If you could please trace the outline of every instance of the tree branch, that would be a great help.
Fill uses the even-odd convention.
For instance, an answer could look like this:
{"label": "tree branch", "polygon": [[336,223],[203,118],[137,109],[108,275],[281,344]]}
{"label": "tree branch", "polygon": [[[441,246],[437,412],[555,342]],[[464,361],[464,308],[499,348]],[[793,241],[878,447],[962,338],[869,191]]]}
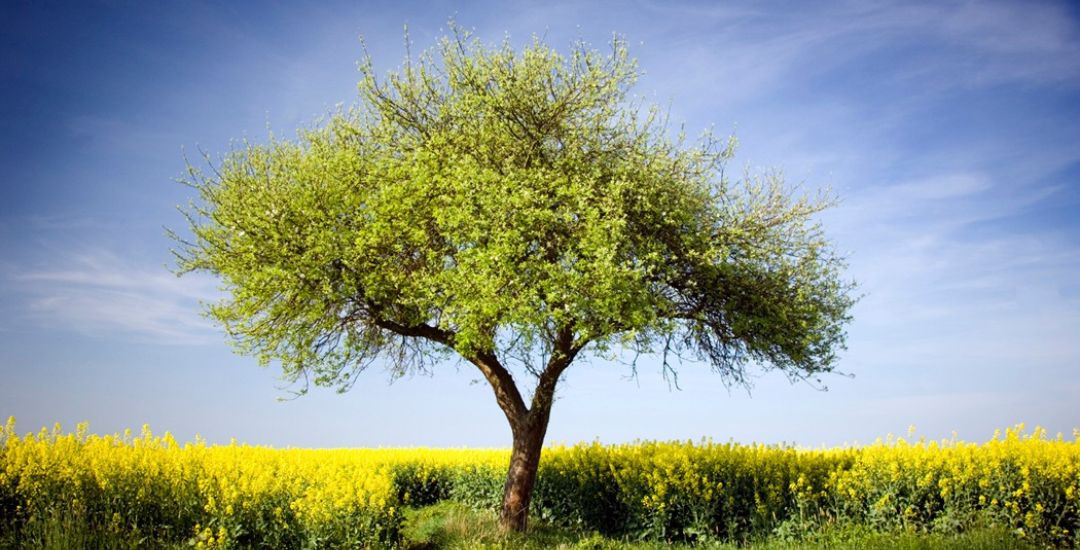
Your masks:
{"label": "tree branch", "polygon": [[550,409],[554,396],[555,389],[558,381],[566,369],[573,361],[586,343],[575,342],[574,331],[568,327],[563,327],[559,331],[553,344],[553,351],[547,365],[541,374],[533,397],[530,412],[542,411],[545,415]]}
{"label": "tree branch", "polygon": [[498,404],[503,411],[511,427],[512,431],[517,432],[527,418],[529,411],[510,373],[499,361],[493,353],[480,353],[467,359],[479,369],[493,389]]}

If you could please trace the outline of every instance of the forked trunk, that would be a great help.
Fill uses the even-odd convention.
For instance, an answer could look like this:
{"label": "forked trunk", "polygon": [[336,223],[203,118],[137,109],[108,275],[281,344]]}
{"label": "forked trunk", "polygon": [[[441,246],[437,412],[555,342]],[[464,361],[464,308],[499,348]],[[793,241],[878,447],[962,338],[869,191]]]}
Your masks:
{"label": "forked trunk", "polygon": [[502,506],[499,517],[499,528],[504,531],[524,531],[528,524],[528,514],[532,495],[557,383],[564,370],[568,367],[584,344],[575,345],[573,332],[569,329],[561,329],[554,343],[554,351],[545,369],[540,373],[538,383],[531,402],[532,407],[527,407],[510,374],[492,353],[480,354],[470,359],[483,373],[495,392],[496,400],[506,416],[512,432],[513,440],[511,460],[504,489]]}
{"label": "forked trunk", "polygon": [[498,524],[503,531],[526,531],[531,499],[538,472],[538,467],[547,426],[548,414],[534,416],[530,415],[529,421],[523,422],[521,428],[514,430],[511,460],[504,491],[502,506]]}

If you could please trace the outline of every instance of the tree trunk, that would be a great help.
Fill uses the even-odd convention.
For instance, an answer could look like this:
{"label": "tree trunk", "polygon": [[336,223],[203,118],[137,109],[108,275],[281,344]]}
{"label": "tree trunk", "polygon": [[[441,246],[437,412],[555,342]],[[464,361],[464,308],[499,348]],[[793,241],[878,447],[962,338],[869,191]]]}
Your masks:
{"label": "tree trunk", "polygon": [[513,445],[510,465],[505,486],[501,512],[499,518],[499,526],[504,531],[523,531],[527,528],[528,516],[532,495],[538,471],[538,467],[549,418],[548,411],[535,411],[530,411],[524,422],[520,423],[518,428],[513,430]]}
{"label": "tree trunk", "polygon": [[513,440],[511,460],[504,489],[502,506],[499,517],[500,530],[523,532],[527,527],[530,504],[557,383],[559,378],[585,344],[574,342],[574,333],[568,327],[560,330],[554,344],[554,351],[545,369],[541,372],[532,398],[531,407],[527,407],[510,374],[501,364],[496,356],[490,352],[478,354],[469,359],[485,376],[495,393],[496,400],[506,416],[512,432]]}

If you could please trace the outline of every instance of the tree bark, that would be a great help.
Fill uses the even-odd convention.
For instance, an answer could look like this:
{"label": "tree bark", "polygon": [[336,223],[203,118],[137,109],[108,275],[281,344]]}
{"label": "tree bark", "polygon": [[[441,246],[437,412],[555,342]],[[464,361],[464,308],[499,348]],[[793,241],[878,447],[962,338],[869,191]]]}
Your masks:
{"label": "tree bark", "polygon": [[549,418],[548,410],[538,411],[534,409],[527,414],[527,418],[513,430],[513,442],[510,466],[504,488],[503,500],[499,520],[500,529],[504,531],[525,531],[528,525],[528,516],[532,495],[538,472],[538,467]]}
{"label": "tree bark", "polygon": [[493,353],[481,353],[469,359],[484,375],[494,391],[497,402],[504,413],[511,428],[513,440],[511,460],[504,489],[503,500],[499,518],[500,529],[504,531],[525,531],[528,525],[528,515],[533,489],[536,481],[543,444],[549,422],[556,386],[561,375],[585,345],[574,341],[574,333],[568,329],[562,329],[553,343],[554,351],[545,368],[539,375],[537,385],[531,401],[531,406],[527,406],[511,375]]}

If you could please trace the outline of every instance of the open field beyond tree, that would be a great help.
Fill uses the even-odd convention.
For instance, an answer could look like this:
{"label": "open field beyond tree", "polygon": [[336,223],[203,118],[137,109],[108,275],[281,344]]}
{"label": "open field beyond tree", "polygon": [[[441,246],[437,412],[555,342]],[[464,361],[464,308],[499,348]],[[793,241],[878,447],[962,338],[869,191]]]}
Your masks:
{"label": "open field beyond tree", "polygon": [[[910,441],[891,437],[862,448],[815,449],[713,442],[644,442],[622,445],[583,444],[545,449],[531,514],[541,527],[581,534],[569,547],[605,548],[603,541],[713,545],[758,541],[806,541],[837,526],[863,533],[928,533],[941,537],[989,531],[1040,546],[1076,547],[1080,504],[1080,442],[1017,426],[985,443]],[[278,449],[244,446],[179,445],[170,435],[154,436],[147,427],[140,435],[92,436],[84,424],[71,434],[57,428],[19,437],[12,419],[0,437],[0,542],[11,547],[47,546],[46,539],[71,535],[55,531],[73,529],[89,539],[110,534],[141,543],[209,548],[436,548],[430,510],[443,522],[448,512],[485,514],[500,505],[509,450],[453,449]]]}

